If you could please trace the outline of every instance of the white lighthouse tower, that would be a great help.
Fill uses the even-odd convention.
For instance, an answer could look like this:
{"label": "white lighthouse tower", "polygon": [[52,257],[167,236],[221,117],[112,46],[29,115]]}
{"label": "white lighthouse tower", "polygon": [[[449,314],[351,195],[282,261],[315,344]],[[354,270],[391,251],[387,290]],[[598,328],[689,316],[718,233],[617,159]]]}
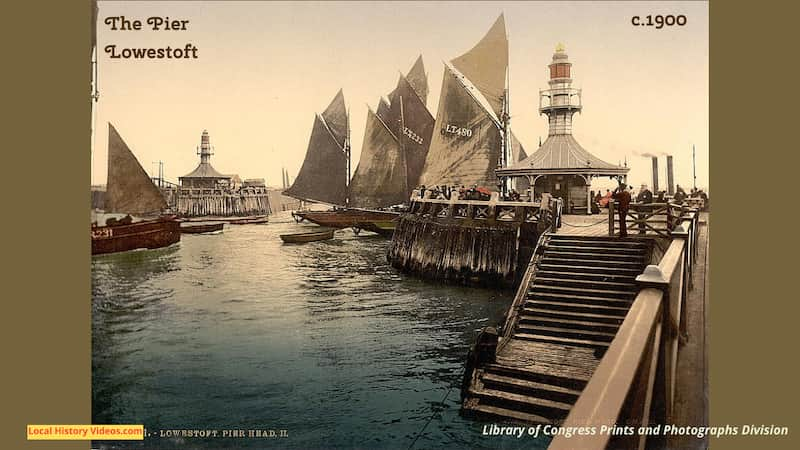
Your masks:
{"label": "white lighthouse tower", "polygon": [[581,95],[581,90],[572,88],[572,79],[570,75],[571,64],[562,44],[558,44],[551,63],[548,67],[550,72],[549,89],[540,90],[539,103],[540,114],[547,114],[549,123],[549,136],[560,135],[572,135],[572,118],[574,114],[582,110]]}
{"label": "white lighthouse tower", "polygon": [[498,177],[527,177],[532,190],[532,199],[546,192],[563,200],[567,213],[591,213],[592,200],[591,183],[593,178],[607,176],[613,178],[625,179],[628,168],[606,162],[595,156],[579,144],[572,135],[572,122],[574,114],[582,110],[581,90],[572,87],[571,64],[562,44],[558,44],[549,66],[549,89],[540,90],[539,101],[540,115],[546,115],[548,119],[548,137],[535,152],[524,160],[510,166],[496,170]]}

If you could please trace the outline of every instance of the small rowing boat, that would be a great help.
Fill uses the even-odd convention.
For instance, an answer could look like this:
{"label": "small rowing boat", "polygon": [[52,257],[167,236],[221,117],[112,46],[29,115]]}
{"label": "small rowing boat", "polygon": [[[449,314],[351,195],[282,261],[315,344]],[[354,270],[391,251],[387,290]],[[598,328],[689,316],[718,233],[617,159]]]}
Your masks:
{"label": "small rowing boat", "polygon": [[196,234],[209,233],[222,231],[224,227],[224,223],[221,222],[217,223],[208,223],[200,224],[186,223],[182,223],[180,229],[181,233]]}
{"label": "small rowing boat", "polygon": [[305,243],[333,239],[335,229],[323,229],[319,230],[279,235],[280,237],[285,243]]}
{"label": "small rowing boat", "polygon": [[240,219],[236,219],[228,220],[228,223],[234,225],[257,224],[263,224],[269,222],[268,216],[252,216],[250,217],[245,217]]}

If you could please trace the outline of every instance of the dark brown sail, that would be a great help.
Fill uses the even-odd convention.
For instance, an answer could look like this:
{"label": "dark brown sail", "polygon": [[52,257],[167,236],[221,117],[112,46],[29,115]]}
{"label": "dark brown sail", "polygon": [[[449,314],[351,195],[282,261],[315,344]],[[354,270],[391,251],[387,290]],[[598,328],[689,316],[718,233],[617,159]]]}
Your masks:
{"label": "dark brown sail", "polygon": [[406,194],[410,195],[410,190],[418,185],[428,152],[434,127],[435,120],[428,110],[424,102],[406,77],[400,76],[397,87],[390,98],[390,119],[387,123],[394,134],[400,139],[401,147],[404,151],[407,167],[407,182],[409,190]]}
{"label": "dark brown sail", "polygon": [[368,113],[363,146],[358,166],[350,185],[350,204],[355,207],[368,208],[383,207],[406,202],[408,198],[407,170],[405,156],[397,138],[390,130],[387,124],[370,109]]}
{"label": "dark brown sail", "polygon": [[[511,157],[512,164],[526,159],[528,156],[524,148],[513,132],[510,131]],[[515,189],[520,192],[526,191],[530,186],[529,180],[524,177],[519,177],[515,180],[516,184]]]}
{"label": "dark brown sail", "polygon": [[446,64],[442,89],[435,126],[425,164],[419,183],[428,186],[450,185],[467,186],[475,184],[492,189],[498,183],[494,172],[500,159],[501,145],[501,130],[499,122],[485,101],[479,101],[480,93],[451,66]]}
{"label": "dark brown sail", "polygon": [[502,114],[503,97],[505,89],[506,71],[508,64],[508,43],[503,15],[501,14],[482,40],[466,53],[452,60],[453,66],[467,78],[486,98],[497,116]]}
{"label": "dark brown sail", "polygon": [[324,121],[330,130],[339,146],[343,148],[345,144],[345,140],[347,136],[348,120],[347,112],[342,90],[340,90],[329,105],[321,115]]}
{"label": "dark brown sail", "polygon": [[122,213],[136,215],[157,215],[167,207],[167,203],[161,193],[141,166],[134,155],[113,126],[109,122],[108,143],[108,166],[107,185],[105,197],[105,212]]}
{"label": "dark brown sail", "polygon": [[444,78],[432,140],[420,181],[424,185],[479,185],[491,189],[497,186],[499,181],[494,172],[501,160],[503,129],[500,119],[503,115],[503,108],[508,58],[508,42],[506,36],[504,19],[501,15],[480,42],[465,54],[445,64]]}
{"label": "dark brown sail", "polygon": [[347,158],[339,142],[320,115],[316,115],[305,159],[300,171],[291,187],[284,192],[287,195],[299,199],[339,205],[344,205],[346,200],[346,182]]}
{"label": "dark brown sail", "polygon": [[390,113],[391,115],[390,106],[387,100],[382,97],[379,101],[376,113],[382,120],[387,121],[391,120]]}
{"label": "dark brown sail", "polygon": [[422,56],[420,55],[408,73],[406,78],[411,86],[412,86],[424,105],[426,105],[429,90],[428,88],[427,75],[425,72]]}

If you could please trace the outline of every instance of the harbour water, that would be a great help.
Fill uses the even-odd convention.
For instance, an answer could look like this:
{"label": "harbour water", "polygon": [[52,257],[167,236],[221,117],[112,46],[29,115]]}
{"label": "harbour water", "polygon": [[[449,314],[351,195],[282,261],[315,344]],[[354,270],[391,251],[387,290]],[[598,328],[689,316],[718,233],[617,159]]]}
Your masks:
{"label": "harbour water", "polygon": [[[460,386],[466,353],[480,327],[499,323],[514,293],[440,284],[400,274],[386,262],[388,239],[338,230],[335,240],[299,245],[283,244],[278,235],[299,229],[287,212],[272,216],[268,225],[227,226],[222,235],[183,235],[180,244],[164,249],[114,254],[92,258],[92,360],[93,424],[143,424],[149,435],[144,441],[96,441],[95,448],[398,448],[506,448],[544,448],[548,441],[528,438],[482,436],[484,423],[459,417]],[[287,430],[288,438],[173,437],[173,430]]]}

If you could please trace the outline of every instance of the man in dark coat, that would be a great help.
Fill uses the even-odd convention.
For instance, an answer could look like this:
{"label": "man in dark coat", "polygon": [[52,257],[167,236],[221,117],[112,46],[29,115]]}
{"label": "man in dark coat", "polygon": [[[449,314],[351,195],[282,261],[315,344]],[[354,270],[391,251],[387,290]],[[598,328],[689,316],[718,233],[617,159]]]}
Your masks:
{"label": "man in dark coat", "polygon": [[642,185],[639,193],[636,198],[637,203],[653,203],[653,193],[648,189],[647,185]]}
{"label": "man in dark coat", "polygon": [[653,201],[653,193],[648,188],[646,184],[642,184],[641,188],[636,198],[636,202],[641,204],[637,206],[639,212],[638,217],[639,225],[638,223],[639,234],[645,234],[646,232],[645,219],[646,221],[645,213],[653,210],[650,206]]}
{"label": "man in dark coat", "polygon": [[677,184],[676,191],[676,192],[673,198],[674,203],[678,204],[682,204],[684,200],[685,200],[687,196],[685,192],[681,186]]}
{"label": "man in dark coat", "polygon": [[620,230],[619,237],[627,237],[626,218],[631,200],[631,193],[626,189],[627,185],[623,182],[620,182],[618,187],[611,196],[618,202],[618,214],[620,225]]}

